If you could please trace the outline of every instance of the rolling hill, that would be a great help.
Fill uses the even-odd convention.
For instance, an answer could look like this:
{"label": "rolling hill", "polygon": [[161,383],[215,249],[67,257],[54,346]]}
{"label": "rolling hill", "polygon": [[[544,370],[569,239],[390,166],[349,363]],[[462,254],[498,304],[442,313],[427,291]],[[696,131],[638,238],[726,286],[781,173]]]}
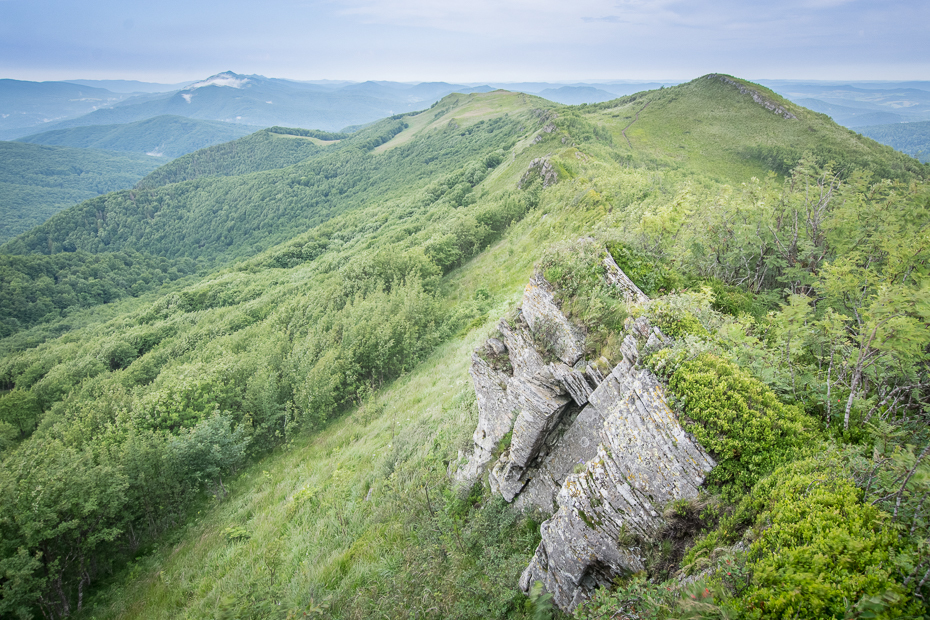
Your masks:
{"label": "rolling hill", "polygon": [[[642,567],[628,572],[602,561],[570,578],[585,603],[572,611],[583,620],[615,615],[633,606],[656,617],[681,617],[700,609],[721,616],[924,615],[927,476],[926,388],[930,313],[926,301],[930,168],[753,83],[713,73],[681,85],[573,108],[509,91],[448,95],[429,109],[382,119],[348,136],[276,129],[187,155],[136,188],[88,200],[0,247],[4,337],[0,342],[0,547],[4,615],[98,618],[541,618],[565,617],[539,588],[519,582],[545,534],[571,538],[546,511],[516,510],[482,479],[463,488],[454,479],[478,440],[488,401],[474,389],[487,367],[504,381],[539,364],[537,381],[502,408],[522,421],[490,448],[499,465],[516,452],[533,403],[560,402],[565,413],[540,423],[557,435],[584,412],[547,387],[556,375],[618,383],[623,372],[654,373],[649,394],[672,394],[663,428],[680,419],[717,464],[696,495],[657,506],[655,531],[606,530],[599,514],[616,507],[594,492],[600,478],[644,501],[643,481],[602,475],[613,436],[599,439],[603,453],[571,465],[558,497],[575,500],[574,526],[592,536],[606,534]],[[525,290],[565,313],[586,365],[561,363],[561,324],[541,319],[531,328]],[[652,300],[626,299],[605,277],[608,257]],[[662,455],[640,447],[649,430],[621,437],[633,461],[662,464]],[[556,449],[543,434],[534,451]],[[813,561],[843,571],[810,569]]]}
{"label": "rolling hill", "polygon": [[930,121],[919,122],[899,123],[865,126],[855,128],[862,134],[879,142],[890,146],[919,160],[924,163],[930,162]]}
{"label": "rolling hill", "polygon": [[40,224],[59,211],[89,198],[132,186],[161,163],[157,158],[140,155],[61,147],[53,147],[0,141],[0,237],[1,243]]}
{"label": "rolling hill", "polygon": [[257,128],[236,124],[197,120],[176,116],[164,115],[121,125],[86,126],[48,131],[20,138],[16,141],[26,143],[136,153],[158,157],[173,158],[220,143],[234,140],[250,133]]}

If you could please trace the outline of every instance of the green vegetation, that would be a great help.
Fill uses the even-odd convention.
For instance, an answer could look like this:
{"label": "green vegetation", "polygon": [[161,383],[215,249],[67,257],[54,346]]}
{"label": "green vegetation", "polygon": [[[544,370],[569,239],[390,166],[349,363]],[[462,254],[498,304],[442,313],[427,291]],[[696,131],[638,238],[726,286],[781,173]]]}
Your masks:
{"label": "green vegetation", "polygon": [[124,154],[91,150],[0,142],[0,192],[4,196],[0,210],[0,244],[42,223],[63,209],[92,197],[130,187],[160,164],[157,158],[140,155]]}
{"label": "green vegetation", "polygon": [[603,275],[607,269],[603,263],[604,246],[591,240],[585,240],[580,243],[555,248],[544,256],[539,267],[545,278],[556,287],[556,297],[564,314],[585,330],[586,356],[591,359],[597,359],[603,355],[609,360],[621,360],[619,334],[622,330],[624,322],[629,314],[627,304],[616,287],[608,285]]}
{"label": "green vegetation", "polygon": [[80,251],[54,254],[50,256],[33,254],[21,255],[0,254],[0,337],[10,336],[28,327],[53,320],[70,311],[97,306],[128,296],[136,296],[195,272],[195,262],[190,259],[171,260],[160,257],[146,256],[130,250],[95,254]]}
{"label": "green vegetation", "polygon": [[216,144],[237,139],[252,132],[257,128],[236,124],[192,119],[179,116],[164,115],[120,125],[93,125],[54,130],[19,138],[18,142],[78,148],[126,152],[173,158]]}
{"label": "green vegetation", "polygon": [[681,411],[691,422],[684,426],[715,458],[718,464],[707,479],[713,482],[734,487],[731,492],[739,493],[749,489],[761,476],[798,455],[805,448],[816,449],[816,436],[810,429],[815,423],[795,407],[781,403],[771,390],[727,361],[705,354],[696,359],[682,363],[671,377],[669,388],[681,404]]}
{"label": "green vegetation", "polygon": [[930,121],[899,123],[884,125],[874,125],[855,128],[858,132],[883,144],[890,146],[915,158],[924,163],[930,162]]}
{"label": "green vegetation", "polygon": [[[608,617],[635,608],[642,617],[828,616],[919,614],[928,591],[927,359],[930,195],[924,168],[795,106],[795,121],[774,114],[719,80],[704,78],[685,85],[576,109],[555,108],[520,94],[453,95],[423,113],[385,120],[333,142],[319,135],[260,134],[200,153],[204,165],[174,168],[159,180],[84,203],[3,246],[6,336],[0,345],[0,614],[11,617],[144,618],[282,617],[537,618],[551,615],[543,594],[525,598],[515,585],[538,540],[539,515],[517,515],[484,488],[456,489],[449,478],[474,430],[477,411],[467,371],[471,352],[516,302],[535,267],[556,285],[562,308],[586,328],[590,353],[612,354],[626,316],[642,312],[677,340],[649,362],[667,378],[692,431],[719,459],[712,499],[667,508],[676,538],[653,540],[651,571],[601,593],[577,617]],[[602,242],[655,301],[633,309],[600,283]],[[810,149],[781,176],[744,149],[759,146]],[[548,187],[530,166],[544,157],[558,176]],[[682,589],[677,570],[710,571]],[[34,277],[47,279],[33,300],[21,289]],[[271,170],[251,154],[285,152]],[[840,567],[834,575],[812,570],[827,555]],[[820,161],[829,147],[844,155],[836,164]]]}
{"label": "green vegetation", "polygon": [[279,136],[303,136],[307,130],[295,130],[273,127],[233,141],[200,150],[181,157],[163,166],[140,181],[136,187],[140,189],[148,189],[198,178],[216,176],[227,177],[287,167],[320,153],[319,143],[309,140],[281,140]]}

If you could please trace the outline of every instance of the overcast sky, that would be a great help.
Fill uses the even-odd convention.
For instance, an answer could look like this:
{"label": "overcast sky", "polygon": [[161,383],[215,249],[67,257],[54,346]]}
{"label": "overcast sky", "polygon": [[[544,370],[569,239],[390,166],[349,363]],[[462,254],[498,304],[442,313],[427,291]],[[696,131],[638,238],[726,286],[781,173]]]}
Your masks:
{"label": "overcast sky", "polygon": [[0,0],[0,78],[31,80],[78,79],[133,79],[171,83],[202,78],[223,71],[297,79],[321,79],[477,82],[494,81],[685,80],[711,72],[723,72],[750,79],[930,80],[930,0],[513,0],[266,0],[260,3],[241,0]]}

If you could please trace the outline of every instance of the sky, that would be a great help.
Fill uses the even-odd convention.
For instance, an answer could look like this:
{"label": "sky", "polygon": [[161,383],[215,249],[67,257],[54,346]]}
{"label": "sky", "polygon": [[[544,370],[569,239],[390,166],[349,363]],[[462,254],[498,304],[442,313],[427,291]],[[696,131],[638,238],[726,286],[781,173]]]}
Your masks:
{"label": "sky", "polygon": [[930,3],[926,0],[547,0],[265,0],[259,3],[237,0],[0,0],[0,78],[41,81],[71,79],[130,79],[167,83],[195,80],[224,71],[302,80],[336,79],[351,80],[442,81],[464,83],[535,81],[562,82],[605,80],[686,80],[715,71],[750,79],[883,80],[930,80]]}

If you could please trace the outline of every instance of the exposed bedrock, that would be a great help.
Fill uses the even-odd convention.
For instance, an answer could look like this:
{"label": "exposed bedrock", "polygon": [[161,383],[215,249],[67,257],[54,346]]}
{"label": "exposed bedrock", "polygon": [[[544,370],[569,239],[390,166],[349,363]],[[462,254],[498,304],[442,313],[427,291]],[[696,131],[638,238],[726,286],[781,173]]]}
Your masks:
{"label": "exposed bedrock", "polygon": [[[455,474],[459,481],[473,481],[487,471],[490,487],[521,510],[539,509],[552,515],[541,527],[542,541],[520,581],[525,592],[539,580],[562,610],[570,611],[600,585],[609,585],[614,577],[644,569],[638,551],[621,547],[618,542],[631,534],[649,538],[662,527],[661,509],[668,501],[693,497],[715,463],[684,430],[666,401],[663,386],[652,373],[638,366],[641,352],[663,346],[668,339],[644,318],[627,321],[619,363],[584,359],[584,333],[560,311],[551,285],[538,273],[528,283],[516,318],[499,322],[500,338],[491,338],[473,354],[471,372],[478,402],[479,418],[468,463]],[[605,252],[606,280],[619,288],[629,303],[636,304],[649,301]]]}

